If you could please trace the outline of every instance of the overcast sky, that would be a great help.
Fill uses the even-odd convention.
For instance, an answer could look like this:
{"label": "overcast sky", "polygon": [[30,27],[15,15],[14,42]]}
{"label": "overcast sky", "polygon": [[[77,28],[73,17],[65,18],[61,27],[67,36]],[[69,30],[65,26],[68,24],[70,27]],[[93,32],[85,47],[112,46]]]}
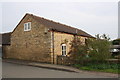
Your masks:
{"label": "overcast sky", "polygon": [[[1,32],[9,32],[13,31],[13,30],[25,14],[26,13],[31,13],[38,16],[42,17],[58,22],[78,28],[85,31],[86,32],[94,36],[96,34],[104,34],[104,33],[110,36],[111,39],[116,39],[118,36],[118,3],[116,2],[38,2],[28,2],[5,2],[1,5],[0,3],[0,8],[2,8],[2,11],[0,9],[0,12],[2,12],[2,21],[2,25],[0,23],[0,26],[2,26],[2,30]],[[1,18],[0,20],[1,22]]]}

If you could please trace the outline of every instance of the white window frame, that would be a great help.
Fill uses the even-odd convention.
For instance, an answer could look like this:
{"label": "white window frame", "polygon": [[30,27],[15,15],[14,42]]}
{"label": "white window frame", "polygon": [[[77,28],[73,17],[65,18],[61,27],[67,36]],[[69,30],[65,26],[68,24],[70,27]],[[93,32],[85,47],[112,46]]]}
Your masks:
{"label": "white window frame", "polygon": [[28,23],[24,23],[24,31],[30,31],[31,29],[31,22],[26,22]]}
{"label": "white window frame", "polygon": [[66,44],[62,44],[61,47],[62,56],[66,56],[67,54],[67,48]]}

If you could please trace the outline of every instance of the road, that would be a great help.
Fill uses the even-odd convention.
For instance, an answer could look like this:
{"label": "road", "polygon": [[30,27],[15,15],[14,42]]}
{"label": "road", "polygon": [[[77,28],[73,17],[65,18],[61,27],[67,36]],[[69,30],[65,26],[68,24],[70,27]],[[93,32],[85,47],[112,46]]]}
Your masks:
{"label": "road", "polygon": [[2,69],[3,70],[2,75],[3,78],[110,78],[110,76],[104,76],[106,75],[102,76],[104,75],[95,74],[88,72],[89,73],[83,72],[79,73],[71,72],[62,71],[49,69],[44,68],[40,68],[31,66],[27,66],[18,64],[7,63],[3,62]]}

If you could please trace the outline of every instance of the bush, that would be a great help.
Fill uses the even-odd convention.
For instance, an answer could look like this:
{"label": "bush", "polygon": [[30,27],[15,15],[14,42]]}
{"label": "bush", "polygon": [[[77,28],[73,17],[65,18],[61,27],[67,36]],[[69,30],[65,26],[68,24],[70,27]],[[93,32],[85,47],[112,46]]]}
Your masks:
{"label": "bush", "polygon": [[76,60],[76,63],[82,64],[83,65],[87,63],[91,62],[95,63],[94,62],[98,63],[99,62],[103,62],[107,59],[111,57],[109,56],[111,56],[109,51],[110,47],[110,43],[111,44],[109,40],[110,38],[104,34],[100,36],[98,35],[96,35],[96,39],[92,38],[90,38],[86,40],[86,44],[83,44],[80,40],[79,38],[75,38],[71,43],[72,48],[72,52],[71,59]]}
{"label": "bush", "polygon": [[93,40],[89,39],[88,42],[88,46],[89,56],[91,59],[91,60],[99,62],[100,61],[105,61],[105,60],[110,58],[110,56],[111,56],[109,51],[110,47],[110,45],[109,41],[105,40],[95,39]]}
{"label": "bush", "polygon": [[80,40],[80,38],[76,37],[75,37],[71,43],[71,50],[70,57],[73,61],[74,59],[75,64],[76,63],[84,64],[87,59],[86,55],[87,51],[87,46],[83,44]]}

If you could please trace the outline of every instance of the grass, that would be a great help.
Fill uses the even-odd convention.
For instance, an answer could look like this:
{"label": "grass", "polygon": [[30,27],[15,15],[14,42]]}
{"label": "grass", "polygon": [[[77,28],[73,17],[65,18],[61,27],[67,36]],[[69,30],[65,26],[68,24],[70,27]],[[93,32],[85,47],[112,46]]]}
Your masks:
{"label": "grass", "polygon": [[117,66],[120,66],[120,64],[111,63],[113,64],[104,63],[94,64],[96,63],[92,64],[92,62],[90,65],[90,63],[86,65],[75,64],[74,67],[76,67],[82,70],[92,71],[96,71],[105,72],[114,73],[118,74],[119,73],[120,75],[120,67]]}

